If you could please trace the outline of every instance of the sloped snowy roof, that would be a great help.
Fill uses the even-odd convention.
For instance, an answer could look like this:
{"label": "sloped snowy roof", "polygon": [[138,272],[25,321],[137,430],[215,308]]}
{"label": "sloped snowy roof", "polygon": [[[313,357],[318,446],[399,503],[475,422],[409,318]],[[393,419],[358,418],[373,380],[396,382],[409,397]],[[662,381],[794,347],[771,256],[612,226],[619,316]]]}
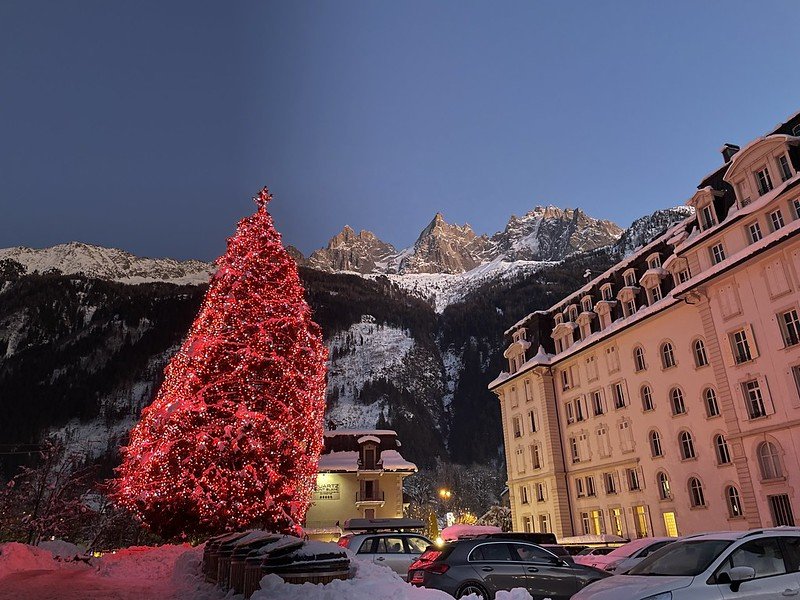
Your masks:
{"label": "sloped snowy roof", "polygon": [[383,450],[380,455],[380,461],[382,462],[384,471],[404,471],[417,472],[417,467],[415,464],[405,460],[397,450]]}
{"label": "sloped snowy roof", "polygon": [[368,442],[380,443],[380,438],[377,437],[373,435],[364,435],[366,436],[359,437],[357,441],[358,444],[362,444]]}
{"label": "sloped snowy roof", "polygon": [[397,435],[394,430],[360,429],[337,429],[333,430],[327,430],[323,433],[325,437],[346,436],[365,436],[370,435],[374,436],[387,435]]}
{"label": "sloped snowy roof", "polygon": [[318,471],[341,472],[356,472],[358,468],[359,453],[356,451],[338,451],[321,455],[318,466]]}

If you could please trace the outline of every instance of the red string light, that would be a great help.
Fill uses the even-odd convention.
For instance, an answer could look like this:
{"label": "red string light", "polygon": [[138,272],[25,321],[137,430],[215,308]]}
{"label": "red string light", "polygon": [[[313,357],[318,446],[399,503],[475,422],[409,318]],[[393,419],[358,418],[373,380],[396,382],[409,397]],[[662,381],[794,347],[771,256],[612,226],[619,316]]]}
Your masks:
{"label": "red string light", "polygon": [[218,271],[212,279],[201,308],[184,343],[165,370],[165,379],[153,403],[143,411],[141,420],[133,430],[117,474],[115,499],[138,515],[146,525],[166,536],[209,534],[253,525],[280,531],[293,530],[303,519],[311,499],[322,442],[327,352],[318,325],[312,321],[294,260],[286,253],[266,207],[272,196],[265,187],[254,200],[259,207],[255,214],[240,221],[235,235],[228,239],[227,253],[217,260]]}

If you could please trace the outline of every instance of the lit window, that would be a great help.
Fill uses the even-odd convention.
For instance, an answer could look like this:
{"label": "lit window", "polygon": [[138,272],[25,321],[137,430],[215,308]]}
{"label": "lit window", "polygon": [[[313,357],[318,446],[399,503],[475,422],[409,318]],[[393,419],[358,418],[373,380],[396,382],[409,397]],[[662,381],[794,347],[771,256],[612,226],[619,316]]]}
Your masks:
{"label": "lit window", "polygon": [[760,226],[759,222],[755,222],[748,225],[748,232],[751,243],[757,242],[763,238],[763,235]]}
{"label": "lit window", "polygon": [[788,159],[785,154],[780,156],[778,160],[779,162],[780,169],[782,181],[786,181],[792,177],[791,171]]}
{"label": "lit window", "polygon": [[690,501],[692,507],[705,507],[705,499],[702,484],[697,478],[693,477],[689,480]]}
{"label": "lit window", "polygon": [[722,243],[719,243],[711,247],[710,251],[713,264],[717,264],[725,259],[725,252]]}
{"label": "lit window", "polygon": [[654,407],[651,388],[646,385],[641,387],[641,396],[643,408],[644,411],[653,411]]}
{"label": "lit window", "polygon": [[656,431],[650,431],[650,441],[651,455],[654,457],[662,457],[663,453],[660,434]]}
{"label": "lit window", "polygon": [[692,435],[688,431],[684,431],[679,434],[679,441],[681,457],[684,460],[696,458]]}
{"label": "lit window", "polygon": [[694,342],[693,347],[693,352],[696,366],[699,367],[708,366],[708,360],[704,344],[702,340],[699,339]]}
{"label": "lit window", "polygon": [[676,365],[673,346],[670,342],[665,342],[661,347],[661,353],[662,365],[664,369],[670,368]]}
{"label": "lit window", "polygon": [[715,391],[711,388],[707,388],[703,394],[706,411],[708,417],[716,417],[720,414]]}
{"label": "lit window", "polygon": [[771,227],[773,232],[776,231],[784,226],[784,220],[781,212],[779,209],[770,213],[769,215]]}
{"label": "lit window", "polygon": [[726,441],[723,435],[717,435],[714,439],[714,444],[716,452],[717,457],[717,461],[719,465],[729,464],[731,460],[729,449]]}
{"label": "lit window", "polygon": [[771,179],[768,168],[764,168],[756,173],[756,179],[760,196],[763,195],[773,189],[773,185]]}
{"label": "lit window", "polygon": [[765,404],[758,380],[751,380],[742,384],[746,401],[749,418],[754,419],[766,416]]}
{"label": "lit window", "polygon": [[798,316],[797,310],[794,309],[782,314],[780,320],[784,341],[785,347],[793,346],[800,343],[800,320]]}

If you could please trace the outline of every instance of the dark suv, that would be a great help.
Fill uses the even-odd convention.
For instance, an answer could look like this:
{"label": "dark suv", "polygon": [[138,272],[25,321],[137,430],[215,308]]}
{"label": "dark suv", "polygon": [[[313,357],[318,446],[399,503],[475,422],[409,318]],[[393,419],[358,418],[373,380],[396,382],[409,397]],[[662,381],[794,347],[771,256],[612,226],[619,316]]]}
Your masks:
{"label": "dark suv", "polygon": [[486,599],[494,598],[497,591],[523,587],[535,598],[550,598],[554,600],[566,600],[590,583],[609,576],[606,572],[595,568],[566,562],[540,546],[523,541],[483,538],[477,538],[446,543],[441,548],[429,548],[409,567],[408,580],[413,585],[442,590],[457,598],[473,594]]}

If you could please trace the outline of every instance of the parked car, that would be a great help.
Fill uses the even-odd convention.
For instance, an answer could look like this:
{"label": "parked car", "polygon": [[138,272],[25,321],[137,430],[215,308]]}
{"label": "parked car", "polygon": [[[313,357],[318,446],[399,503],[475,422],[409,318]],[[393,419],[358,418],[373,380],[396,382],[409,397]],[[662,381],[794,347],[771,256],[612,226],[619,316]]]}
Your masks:
{"label": "parked car", "polygon": [[602,546],[604,547],[589,547],[585,548],[578,552],[576,556],[603,556],[608,554],[616,548],[614,547]]}
{"label": "parked car", "polygon": [[666,537],[650,537],[637,539],[621,546],[604,555],[587,555],[575,557],[575,562],[581,564],[592,566],[611,572],[617,572],[621,573],[632,567],[653,552],[670,543],[674,542],[676,538]]}
{"label": "parked car", "polygon": [[483,534],[475,537],[484,539],[488,538],[497,539],[523,541],[532,543],[546,549],[560,558],[570,563],[574,562],[573,557],[565,546],[557,544],[556,537],[553,533],[515,532],[501,532],[503,533]]}
{"label": "parked car", "polygon": [[684,537],[656,551],[624,575],[615,576],[593,584],[578,593],[572,600],[679,600],[770,599],[800,595],[800,528],[781,527],[746,531],[710,533]]}
{"label": "parked car", "polygon": [[368,561],[389,566],[405,580],[410,566],[433,542],[426,537],[416,533],[400,532],[383,532],[379,533],[349,533],[342,536],[337,544],[354,552],[357,559]]}
{"label": "parked car", "polygon": [[565,600],[590,583],[609,576],[606,572],[595,568],[566,562],[542,547],[523,541],[494,539],[490,537],[458,540],[427,551],[409,567],[408,581],[413,585],[442,590],[457,598],[473,594],[488,600],[494,597],[498,591],[520,587],[526,589],[535,598],[550,598],[554,600]]}

